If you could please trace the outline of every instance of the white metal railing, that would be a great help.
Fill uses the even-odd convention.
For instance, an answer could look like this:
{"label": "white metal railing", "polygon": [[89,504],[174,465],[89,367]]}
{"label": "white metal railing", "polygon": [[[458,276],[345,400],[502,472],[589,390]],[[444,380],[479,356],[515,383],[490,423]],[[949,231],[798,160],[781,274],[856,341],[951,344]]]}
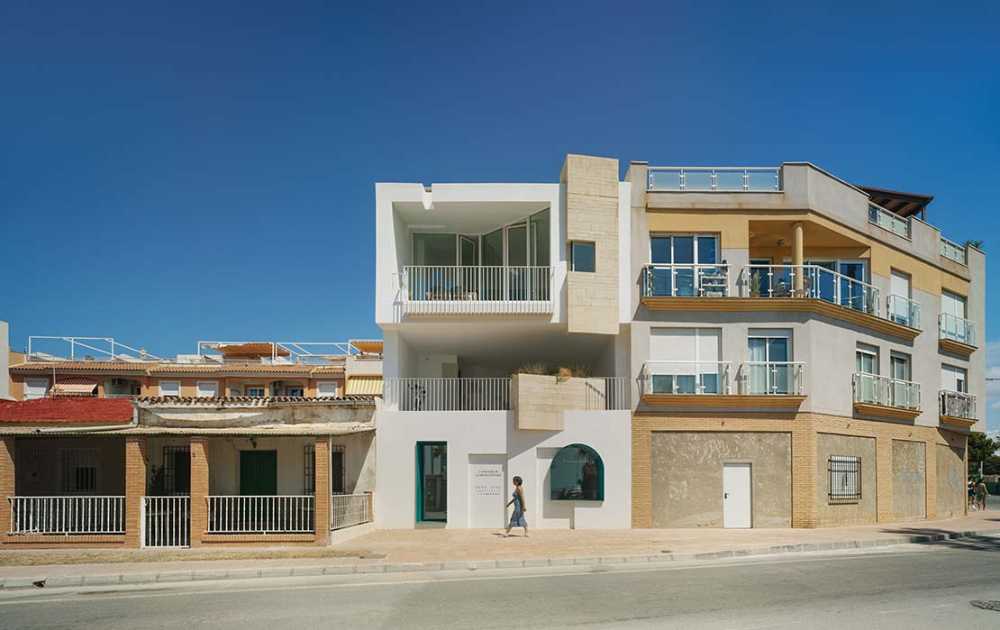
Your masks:
{"label": "white metal railing", "polygon": [[853,392],[854,402],[904,409],[915,410],[920,410],[920,387],[919,383],[872,374],[864,373],[854,373],[853,378]]}
{"label": "white metal railing", "polygon": [[725,297],[729,295],[728,264],[646,264],[643,269],[641,288],[642,297]]}
{"label": "white metal railing", "polygon": [[940,239],[940,254],[944,257],[959,263],[963,265],[967,265],[966,249],[956,243],[947,239],[942,236]]}
{"label": "white metal railing", "polygon": [[190,496],[144,496],[143,504],[144,547],[185,547],[190,545]]}
{"label": "white metal railing", "polygon": [[665,394],[728,395],[730,391],[730,362],[722,362],[672,361],[650,360],[645,363],[641,373],[640,384],[643,394]]}
{"label": "white metal railing", "polygon": [[208,505],[208,532],[220,534],[308,533],[314,531],[314,497],[310,495],[216,495],[207,497]]}
{"label": "white metal railing", "polygon": [[11,508],[10,534],[60,534],[64,535],[85,534],[123,534],[125,530],[125,496],[13,496],[8,498]]}
{"label": "white metal railing", "polygon": [[335,494],[331,496],[331,519],[330,526],[331,530],[335,530],[362,524],[372,521],[372,495],[368,493],[357,493],[355,494]]}
{"label": "white metal railing", "polygon": [[625,410],[630,409],[630,393],[629,380],[625,377],[587,377],[586,402],[586,410]]}
{"label": "white metal railing", "polygon": [[939,334],[941,339],[946,339],[956,341],[971,346],[976,346],[975,323],[967,319],[946,313],[939,314]]}
{"label": "white metal railing", "polygon": [[648,167],[647,191],[721,192],[781,192],[781,167]]}
{"label": "white metal railing", "polygon": [[976,419],[976,399],[973,395],[963,392],[959,392],[951,390],[939,390],[939,411],[940,415],[973,420]]}
{"label": "white metal railing", "polygon": [[401,286],[403,301],[408,302],[550,302],[552,298],[552,268],[547,266],[404,266],[401,273]]}
{"label": "white metal railing", "polygon": [[889,319],[896,322],[912,328],[920,329],[920,305],[915,301],[906,297],[897,295],[889,295],[887,298],[887,312]]}
{"label": "white metal railing", "polygon": [[869,222],[891,232],[908,239],[912,238],[910,220],[877,205],[869,203]]}
{"label": "white metal railing", "polygon": [[781,395],[800,396],[805,395],[805,362],[761,362],[751,361],[741,364],[738,376],[739,390],[741,395]]}
{"label": "white metal railing", "polygon": [[395,408],[401,411],[473,411],[506,410],[510,409],[510,377],[470,378],[410,378],[392,377],[385,379],[383,394],[386,406],[391,409]]}
{"label": "white metal railing", "polygon": [[[819,299],[848,308],[881,317],[877,288],[872,285],[849,277],[843,274],[815,265],[748,265],[741,276],[740,283],[744,296],[773,298],[790,297],[801,297]],[[799,276],[802,281],[801,291],[795,287]]]}
{"label": "white metal railing", "polygon": [[[124,361],[161,361],[159,357],[115,340],[111,337],[59,336],[28,336],[27,360],[77,360],[79,353],[89,360]],[[54,354],[56,346],[61,348],[68,344],[69,354]],[[56,344],[50,342],[61,342]]]}

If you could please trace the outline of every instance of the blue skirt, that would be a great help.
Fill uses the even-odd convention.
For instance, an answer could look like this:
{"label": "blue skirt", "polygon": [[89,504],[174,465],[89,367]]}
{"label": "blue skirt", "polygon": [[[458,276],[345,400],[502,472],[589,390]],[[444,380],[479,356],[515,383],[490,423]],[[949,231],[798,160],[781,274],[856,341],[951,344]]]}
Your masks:
{"label": "blue skirt", "polygon": [[527,527],[526,519],[524,518],[524,513],[516,509],[512,514],[510,519],[509,528],[518,527]]}

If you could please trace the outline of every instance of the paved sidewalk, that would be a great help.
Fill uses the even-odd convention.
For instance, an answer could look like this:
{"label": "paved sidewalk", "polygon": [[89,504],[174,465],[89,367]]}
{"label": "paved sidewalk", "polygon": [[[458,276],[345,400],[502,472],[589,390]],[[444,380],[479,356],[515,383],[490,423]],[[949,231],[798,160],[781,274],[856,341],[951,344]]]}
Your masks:
{"label": "paved sidewalk", "polygon": [[[210,549],[197,549],[160,552],[152,550],[76,551],[3,551],[5,566],[0,566],[0,587],[22,588],[43,580],[46,586],[80,586],[242,578],[475,569],[582,564],[689,561],[752,555],[837,550],[932,542],[961,547],[1000,550],[1000,511],[990,511],[956,519],[832,529],[759,529],[737,530],[709,529],[633,530],[530,530],[528,539],[519,535],[504,539],[499,531],[430,529],[375,531],[329,548]],[[46,558],[63,564],[44,564]]]}

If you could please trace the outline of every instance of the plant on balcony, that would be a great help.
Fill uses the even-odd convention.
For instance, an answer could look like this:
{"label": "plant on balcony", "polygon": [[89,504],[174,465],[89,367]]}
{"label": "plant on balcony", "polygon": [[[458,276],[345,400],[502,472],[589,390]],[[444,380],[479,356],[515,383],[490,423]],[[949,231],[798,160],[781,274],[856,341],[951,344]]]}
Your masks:
{"label": "plant on balcony", "polygon": [[751,297],[760,297],[761,283],[760,273],[751,273],[750,278],[750,293]]}
{"label": "plant on balcony", "polygon": [[568,366],[551,366],[547,364],[539,362],[533,362],[520,366],[514,373],[519,374],[555,376],[562,380],[577,377],[588,377],[591,373],[589,366],[582,364],[575,364]]}

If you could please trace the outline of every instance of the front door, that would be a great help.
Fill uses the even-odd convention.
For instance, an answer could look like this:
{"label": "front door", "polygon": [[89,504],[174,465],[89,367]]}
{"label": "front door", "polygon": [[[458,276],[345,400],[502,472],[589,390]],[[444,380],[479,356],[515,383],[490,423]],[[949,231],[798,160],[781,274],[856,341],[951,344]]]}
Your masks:
{"label": "front door", "polygon": [[750,528],[752,523],[751,508],[751,465],[747,462],[737,464],[724,464],[723,473],[723,496],[724,528]]}
{"label": "front door", "polygon": [[417,521],[447,522],[447,442],[418,442],[417,447]]}
{"label": "front door", "polygon": [[241,495],[277,495],[277,455],[275,449],[266,451],[240,451],[240,484],[239,491]]}

